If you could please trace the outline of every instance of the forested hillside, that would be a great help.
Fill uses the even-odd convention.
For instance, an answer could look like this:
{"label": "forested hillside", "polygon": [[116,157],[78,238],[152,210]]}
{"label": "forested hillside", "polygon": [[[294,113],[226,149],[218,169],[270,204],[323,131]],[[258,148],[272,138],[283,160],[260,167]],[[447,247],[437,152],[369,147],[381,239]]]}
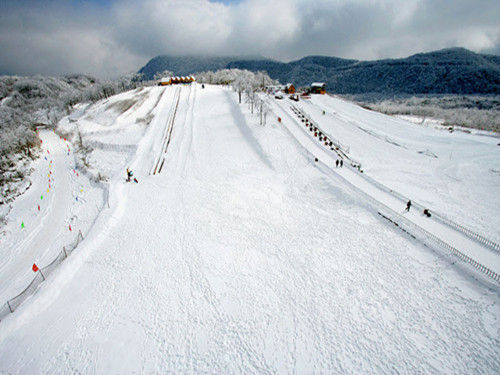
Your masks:
{"label": "forested hillside", "polygon": [[82,74],[57,77],[38,76],[30,77],[8,76],[0,76],[0,187],[2,194],[0,205],[11,199],[15,194],[29,169],[30,160],[37,157],[39,142],[36,132],[37,126],[45,126],[54,127],[60,119],[71,111],[73,105],[80,102],[93,102],[112,95],[136,85],[129,77],[112,81],[104,81]]}
{"label": "forested hillside", "polygon": [[228,57],[224,58],[179,57],[157,56],[138,72],[150,80],[157,72],[168,70],[179,76],[210,70],[229,68],[245,69],[252,71],[266,71],[272,79],[276,79],[283,83],[291,82],[298,86],[305,86],[315,81],[326,82],[328,91],[333,93],[348,94],[376,93],[387,96],[403,94],[500,94],[500,56],[478,54],[462,48],[452,48],[433,52],[417,54],[404,59],[390,59],[371,61],[361,61],[322,56],[308,56],[296,61],[285,63],[267,59],[241,60]]}

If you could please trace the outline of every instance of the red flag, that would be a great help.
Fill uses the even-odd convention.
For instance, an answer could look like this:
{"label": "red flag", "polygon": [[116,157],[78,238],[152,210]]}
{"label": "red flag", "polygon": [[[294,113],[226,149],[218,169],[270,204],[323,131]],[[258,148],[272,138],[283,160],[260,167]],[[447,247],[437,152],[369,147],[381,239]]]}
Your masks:
{"label": "red flag", "polygon": [[38,205],[38,211],[40,211],[40,205]]}
{"label": "red flag", "polygon": [[69,231],[72,231],[71,225],[69,223]]}
{"label": "red flag", "polygon": [[38,266],[34,263],[32,267],[33,272],[38,272],[39,269]]}

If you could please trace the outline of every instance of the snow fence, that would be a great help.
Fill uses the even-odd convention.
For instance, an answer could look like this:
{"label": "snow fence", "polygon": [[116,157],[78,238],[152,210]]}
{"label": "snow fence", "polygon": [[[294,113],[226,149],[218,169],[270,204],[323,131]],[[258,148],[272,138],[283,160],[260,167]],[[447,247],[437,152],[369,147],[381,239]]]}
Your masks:
{"label": "snow fence", "polygon": [[[362,164],[354,160],[347,155],[349,149],[343,145],[321,129],[318,125],[314,123],[309,115],[301,109],[294,106],[289,106],[292,110],[306,126],[313,128],[333,142],[336,152],[340,157],[348,159],[351,163],[346,163],[346,165],[359,172],[361,172],[362,177],[377,187],[381,190],[386,192],[406,203],[410,198],[407,197],[391,189],[365,174],[360,171]],[[468,237],[496,252],[500,254],[500,245],[484,236],[449,219],[443,215],[431,210],[433,217],[442,223],[462,233]],[[412,201],[413,206],[422,211],[427,208],[420,204]]]}
{"label": "snow fence", "polygon": [[500,282],[500,275],[466,255],[454,247],[446,243],[434,235],[422,228],[417,226],[404,218],[400,215],[397,215],[397,218],[391,217],[393,215],[384,214],[379,211],[378,214],[382,217],[394,224],[394,225],[410,235],[414,238],[416,238],[413,234],[416,230],[422,232],[423,236],[418,236],[418,239],[428,246],[431,247],[436,244],[442,248],[444,248],[463,261],[471,265],[478,270],[495,280]]}
{"label": "snow fence", "polygon": [[63,247],[61,251],[53,261],[46,266],[39,269],[31,283],[20,293],[6,302],[5,304],[0,307],[0,321],[4,319],[9,314],[15,311],[27,298],[35,293],[39,286],[45,279],[49,275],[54,271],[56,267],[66,259],[70,255],[83,239],[84,238],[80,230],[77,236],[72,243]]}
{"label": "snow fence", "polygon": [[[496,252],[500,254],[500,245],[482,235],[479,234],[459,224],[454,222],[443,215],[436,212],[432,210],[430,210],[434,218],[444,224],[464,234],[468,237]],[[377,181],[363,173],[362,177],[380,189],[390,194],[399,199],[403,202],[407,202],[410,198],[406,197],[399,193],[389,188]],[[418,209],[423,212],[426,207],[416,202],[412,201],[412,205]]]}

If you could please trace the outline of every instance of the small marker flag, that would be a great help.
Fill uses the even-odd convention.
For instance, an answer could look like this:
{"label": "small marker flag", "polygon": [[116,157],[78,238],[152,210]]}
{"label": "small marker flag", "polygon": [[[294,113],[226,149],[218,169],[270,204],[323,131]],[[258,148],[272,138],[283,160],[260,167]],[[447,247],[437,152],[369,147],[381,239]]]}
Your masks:
{"label": "small marker flag", "polygon": [[38,266],[34,263],[32,267],[33,272],[38,272],[39,269]]}
{"label": "small marker flag", "polygon": [[38,205],[38,211],[40,211],[40,205]]}
{"label": "small marker flag", "polygon": [[24,228],[25,226],[23,221],[21,224],[21,228]]}
{"label": "small marker flag", "polygon": [[71,225],[69,223],[69,231],[72,231]]}
{"label": "small marker flag", "polygon": [[41,194],[40,199],[43,200],[43,195],[42,196]]}

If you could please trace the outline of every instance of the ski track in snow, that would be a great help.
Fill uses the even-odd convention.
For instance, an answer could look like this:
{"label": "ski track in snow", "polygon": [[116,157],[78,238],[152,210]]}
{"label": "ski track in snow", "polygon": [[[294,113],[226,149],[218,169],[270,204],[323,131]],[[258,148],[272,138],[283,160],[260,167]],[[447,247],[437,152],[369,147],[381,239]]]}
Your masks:
{"label": "ski track in snow", "polygon": [[126,184],[118,173],[111,182],[111,212],[105,214],[77,250],[33,297],[0,324],[0,371],[7,373],[288,373],[498,373],[500,366],[500,316],[498,288],[486,288],[460,273],[449,257],[441,256],[390,227],[340,177],[316,167],[308,151],[273,118],[265,128],[257,126],[245,106],[237,104],[237,95],[216,87],[184,86],[162,174],[148,175],[159,148],[157,140],[169,110],[174,87],[167,87],[131,162],[140,184]]}
{"label": "ski track in snow", "polygon": [[[34,277],[31,267],[35,262],[41,267],[52,261],[61,250],[65,240],[69,242],[73,240],[73,235],[68,229],[71,222],[70,210],[74,202],[73,191],[78,188],[78,183],[71,178],[71,172],[74,167],[73,158],[67,151],[67,143],[52,132],[47,130],[40,130],[39,134],[42,141],[42,155],[36,163],[36,171],[30,178],[33,182],[32,188],[18,200],[13,211],[9,214],[10,225],[9,229],[11,236],[2,240],[2,263],[0,267],[0,301],[4,302],[23,290]],[[24,229],[20,228],[23,221],[25,225]]]}

